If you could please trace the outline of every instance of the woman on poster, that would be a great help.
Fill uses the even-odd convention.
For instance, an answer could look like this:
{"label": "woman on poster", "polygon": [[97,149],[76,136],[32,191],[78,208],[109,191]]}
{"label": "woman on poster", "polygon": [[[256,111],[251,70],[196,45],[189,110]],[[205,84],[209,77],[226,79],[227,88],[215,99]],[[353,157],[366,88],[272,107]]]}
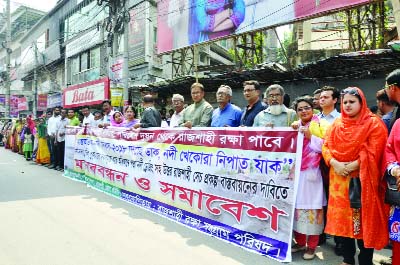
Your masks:
{"label": "woman on poster", "polygon": [[189,44],[194,44],[218,38],[226,36],[235,32],[244,19],[245,9],[245,5],[243,0],[190,0],[190,10],[189,33]]}

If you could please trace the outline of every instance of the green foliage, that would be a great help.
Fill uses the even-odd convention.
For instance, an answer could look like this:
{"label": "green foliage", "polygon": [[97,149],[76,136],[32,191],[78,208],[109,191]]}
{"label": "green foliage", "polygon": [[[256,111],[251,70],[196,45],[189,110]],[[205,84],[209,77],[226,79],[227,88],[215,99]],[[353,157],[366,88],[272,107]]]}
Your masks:
{"label": "green foliage", "polygon": [[251,35],[249,34],[243,35],[238,37],[238,44],[243,45],[248,47],[254,49],[254,53],[250,52],[250,49],[245,49],[237,48],[237,58],[235,52],[235,48],[229,49],[228,52],[237,65],[242,69],[253,69],[256,64],[261,64],[264,60],[263,56],[263,51],[265,44],[266,35],[264,31],[258,32],[253,33],[254,46],[250,47],[251,45]]}

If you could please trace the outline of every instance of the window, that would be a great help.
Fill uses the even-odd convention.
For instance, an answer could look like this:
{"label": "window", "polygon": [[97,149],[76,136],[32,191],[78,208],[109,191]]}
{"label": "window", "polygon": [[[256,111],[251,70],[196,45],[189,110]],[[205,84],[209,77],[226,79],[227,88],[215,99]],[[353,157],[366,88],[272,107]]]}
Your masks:
{"label": "window", "polygon": [[88,50],[70,59],[70,71],[71,75],[70,83],[73,84],[81,83],[98,79],[100,75],[100,47],[97,47],[90,50]]}
{"label": "window", "polygon": [[72,74],[75,74],[80,72],[79,60],[79,56],[75,56],[77,57],[72,58],[71,63],[71,70]]}
{"label": "window", "polygon": [[85,52],[80,55],[80,71],[83,71],[89,68],[88,65],[88,52]]}
{"label": "window", "polygon": [[99,67],[100,67],[100,48],[98,47],[91,50],[90,51],[90,68]]}
{"label": "window", "polygon": [[[75,12],[75,13],[68,17],[64,21],[64,41],[74,37],[79,32],[94,26],[100,21],[104,20],[108,15],[108,9],[101,6],[97,5],[97,1],[93,1],[88,4]],[[78,0],[77,2],[83,2]]]}

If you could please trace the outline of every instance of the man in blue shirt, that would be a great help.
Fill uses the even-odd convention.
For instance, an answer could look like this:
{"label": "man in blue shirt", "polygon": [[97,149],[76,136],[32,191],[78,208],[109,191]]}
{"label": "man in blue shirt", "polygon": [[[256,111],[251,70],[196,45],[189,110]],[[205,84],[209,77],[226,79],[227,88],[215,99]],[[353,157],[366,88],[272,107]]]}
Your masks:
{"label": "man in blue shirt", "polygon": [[240,123],[241,126],[246,126],[250,127],[253,126],[255,116],[267,107],[267,105],[260,100],[261,90],[259,82],[254,80],[249,80],[251,81],[245,81],[243,84],[244,88],[243,89],[243,94],[245,99],[247,100],[248,104],[243,111]]}
{"label": "man in blue shirt", "polygon": [[216,96],[217,102],[220,106],[213,111],[212,116],[211,127],[239,127],[240,123],[242,112],[240,108],[236,106],[231,104],[230,101],[232,97],[232,90],[229,86],[225,85],[221,85],[218,89]]}
{"label": "man in blue shirt", "polygon": [[389,100],[389,98],[384,89],[381,89],[376,93],[377,105],[379,111],[382,116],[382,119],[386,126],[387,126],[388,130],[390,130],[390,121],[392,117],[393,111],[396,106],[396,103]]}
{"label": "man in blue shirt", "polygon": [[319,117],[324,119],[330,123],[331,125],[340,115],[340,113],[336,110],[335,106],[338,102],[340,97],[340,93],[338,89],[334,87],[328,86],[324,86],[320,95],[319,102],[320,103],[321,111],[318,115]]}

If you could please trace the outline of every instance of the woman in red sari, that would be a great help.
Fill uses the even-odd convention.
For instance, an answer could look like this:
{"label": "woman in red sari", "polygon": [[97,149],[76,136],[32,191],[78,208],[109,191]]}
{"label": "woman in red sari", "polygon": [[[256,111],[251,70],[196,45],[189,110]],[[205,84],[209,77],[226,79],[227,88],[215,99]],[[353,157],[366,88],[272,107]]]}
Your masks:
{"label": "woman in red sari", "polygon": [[[387,162],[387,170],[389,174],[397,179],[397,185],[399,193],[400,191],[400,118],[394,124],[391,131],[387,144],[385,152],[385,159]],[[389,234],[392,244],[393,255],[392,260],[392,264],[400,264],[400,233],[396,224],[400,223],[400,206],[391,206],[390,216],[389,221]]]}
{"label": "woman in red sari", "polygon": [[[330,167],[330,179],[327,221],[325,233],[343,237],[343,255],[344,259],[342,265],[355,264],[355,238],[360,251],[358,258],[359,264],[372,265],[373,249],[382,249],[388,242],[387,226],[388,208],[384,203],[383,184],[381,171],[383,159],[383,152],[385,148],[387,136],[387,129],[379,117],[371,113],[367,106],[365,97],[360,88],[350,87],[342,91],[341,117],[337,119],[327,133],[323,147],[323,156],[326,162]],[[349,192],[349,186],[350,178],[360,178],[361,186],[361,208],[356,209],[350,207]]]}

